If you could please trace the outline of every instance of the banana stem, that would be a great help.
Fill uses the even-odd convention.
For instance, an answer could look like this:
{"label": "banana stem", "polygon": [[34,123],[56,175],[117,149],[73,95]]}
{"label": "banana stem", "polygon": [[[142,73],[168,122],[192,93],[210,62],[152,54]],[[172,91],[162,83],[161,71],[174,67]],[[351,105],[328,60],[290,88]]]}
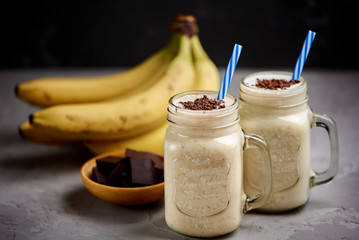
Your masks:
{"label": "banana stem", "polygon": [[173,21],[170,26],[170,31],[173,33],[178,33],[186,35],[189,37],[191,37],[198,34],[198,30],[197,21],[195,17],[191,15],[187,15],[180,14],[176,15]]}

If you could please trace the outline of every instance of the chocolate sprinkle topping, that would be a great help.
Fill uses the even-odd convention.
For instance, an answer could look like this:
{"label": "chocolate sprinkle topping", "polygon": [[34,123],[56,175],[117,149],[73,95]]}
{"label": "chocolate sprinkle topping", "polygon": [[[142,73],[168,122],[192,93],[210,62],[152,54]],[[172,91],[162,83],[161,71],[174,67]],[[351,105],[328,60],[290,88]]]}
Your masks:
{"label": "chocolate sprinkle topping", "polygon": [[289,81],[285,80],[269,79],[271,80],[265,79],[263,80],[257,79],[257,82],[256,87],[259,88],[269,89],[270,90],[285,89],[295,84],[300,83],[300,80]]}
{"label": "chocolate sprinkle topping", "polygon": [[213,99],[209,99],[205,94],[202,98],[198,98],[193,101],[181,102],[178,103],[182,104],[185,109],[196,110],[212,110],[225,108],[225,102],[222,100],[216,101],[218,100]]}

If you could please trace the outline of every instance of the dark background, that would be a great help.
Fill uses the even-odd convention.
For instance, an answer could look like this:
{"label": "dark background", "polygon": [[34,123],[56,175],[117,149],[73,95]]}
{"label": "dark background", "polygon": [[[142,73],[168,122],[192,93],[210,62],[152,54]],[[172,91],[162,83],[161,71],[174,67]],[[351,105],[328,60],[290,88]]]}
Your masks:
{"label": "dark background", "polygon": [[338,1],[324,0],[269,0],[225,1],[203,0],[159,1],[129,0],[127,1],[27,1],[23,2],[15,1],[2,5],[1,24],[1,48],[0,69],[16,68],[125,67],[135,65],[161,47],[165,45],[169,38],[168,26],[177,13],[192,14],[197,17],[200,31],[199,35],[205,49],[217,66],[227,66],[234,43],[244,45],[239,63],[241,67],[289,68],[294,67],[308,29],[317,33],[305,68],[358,69],[358,25],[357,17],[358,8],[354,6],[355,0],[342,0]]}

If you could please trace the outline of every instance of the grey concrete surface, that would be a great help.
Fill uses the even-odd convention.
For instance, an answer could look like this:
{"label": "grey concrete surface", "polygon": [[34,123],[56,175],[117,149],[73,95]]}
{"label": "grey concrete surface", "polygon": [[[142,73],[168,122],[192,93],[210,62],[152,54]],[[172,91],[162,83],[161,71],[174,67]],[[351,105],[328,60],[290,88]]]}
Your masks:
{"label": "grey concrete surface", "polygon": [[[44,146],[22,140],[18,135],[17,128],[36,109],[18,100],[14,95],[14,88],[17,83],[36,77],[62,75],[70,76],[99,75],[115,72],[120,69],[103,69],[87,70],[83,69],[65,70],[50,69],[52,70],[0,70],[0,240],[43,239],[63,240],[71,239],[190,239],[169,229],[164,220],[164,200],[147,205],[135,207],[125,207],[109,204],[91,195],[82,184],[79,172],[81,165],[93,155],[81,146],[66,147],[62,146]],[[340,149],[339,171],[333,181],[312,189],[310,198],[306,205],[297,210],[281,214],[267,214],[250,212],[245,215],[240,227],[234,232],[220,238],[225,239],[359,239],[359,131],[357,126],[359,117],[359,71],[337,71],[309,69],[303,71],[303,76],[307,79],[309,87],[309,103],[312,108],[335,119],[338,128]],[[315,171],[325,170],[329,162],[329,146],[325,131],[315,129],[312,133],[312,164]],[[242,69],[238,67],[234,76],[229,92],[238,97],[239,79],[251,72],[271,69]],[[222,68],[221,75],[225,75]]]}

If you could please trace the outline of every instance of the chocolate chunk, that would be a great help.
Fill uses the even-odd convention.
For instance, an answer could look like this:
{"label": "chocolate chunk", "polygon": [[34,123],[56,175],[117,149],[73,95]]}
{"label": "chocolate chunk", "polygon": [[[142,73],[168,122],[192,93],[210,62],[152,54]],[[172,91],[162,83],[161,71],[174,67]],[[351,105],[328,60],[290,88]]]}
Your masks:
{"label": "chocolate chunk", "polygon": [[154,164],[155,171],[156,177],[156,182],[163,182],[164,180],[164,165],[161,157],[157,155],[153,155],[155,156],[152,160]]}
{"label": "chocolate chunk", "polygon": [[110,156],[97,159],[96,162],[97,166],[93,168],[93,172],[91,178],[92,180],[105,185],[120,187],[134,187],[150,185],[164,181],[164,177],[163,170],[164,172],[163,158],[153,153],[137,151],[129,149],[127,149],[125,158]]}
{"label": "chocolate chunk", "polygon": [[154,162],[154,167],[157,173],[158,172],[162,172],[162,174],[163,176],[164,166],[162,159],[162,158],[156,155],[156,157],[152,158],[153,164]]}
{"label": "chocolate chunk", "polygon": [[151,159],[131,158],[131,178],[132,184],[137,185],[151,185],[156,183],[156,176],[153,162]]}
{"label": "chocolate chunk", "polygon": [[107,177],[109,176],[116,166],[116,164],[122,160],[123,158],[111,156],[107,156],[109,157],[105,157],[97,159],[96,160],[96,164],[99,171]]}
{"label": "chocolate chunk", "polygon": [[129,186],[129,180],[130,176],[129,171],[130,173],[129,160],[127,159],[121,159],[121,160],[117,162],[115,167],[112,171],[108,178],[106,179],[104,183],[105,185],[114,186],[120,186],[122,187]]}
{"label": "chocolate chunk", "polygon": [[163,163],[162,158],[156,154],[151,153],[149,152],[137,151],[129,149],[126,149],[126,157],[133,159],[150,159],[152,160],[154,164],[154,169],[155,167],[156,171],[161,172],[162,170],[162,176],[163,174],[164,167]]}
{"label": "chocolate chunk", "polygon": [[201,98],[197,98],[193,101],[181,102],[178,103],[182,104],[185,109],[196,110],[213,110],[218,109],[225,108],[225,102],[222,100],[217,101],[216,99],[210,99],[205,95]]}
{"label": "chocolate chunk", "polygon": [[99,171],[98,167],[94,167],[93,170],[92,176],[91,178],[92,180],[101,184],[104,184],[106,180],[107,177]]}
{"label": "chocolate chunk", "polygon": [[259,88],[269,89],[270,90],[285,89],[295,84],[300,83],[300,80],[289,81],[281,79],[262,79],[264,80],[257,79],[257,82],[256,87]]}
{"label": "chocolate chunk", "polygon": [[132,158],[130,159],[131,165],[131,178],[132,184],[137,185],[151,185],[156,183],[156,177],[155,173],[154,164],[152,160],[150,159]]}

